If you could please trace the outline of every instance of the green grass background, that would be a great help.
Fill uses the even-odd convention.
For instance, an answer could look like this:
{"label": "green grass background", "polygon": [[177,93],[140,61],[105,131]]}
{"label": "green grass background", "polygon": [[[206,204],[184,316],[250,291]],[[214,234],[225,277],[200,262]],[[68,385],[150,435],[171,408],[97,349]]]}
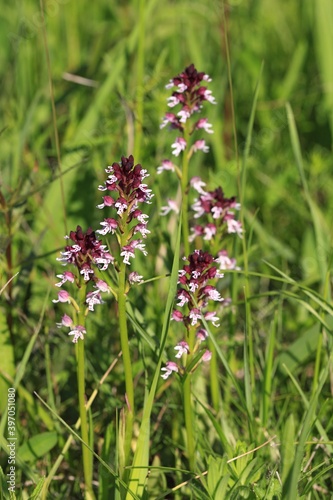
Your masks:
{"label": "green grass background", "polygon": [[[178,387],[160,389],[153,412],[154,437],[151,448],[151,463],[173,469],[167,473],[156,469],[150,478],[148,498],[247,498],[326,498],[332,492],[332,334],[331,279],[333,187],[332,176],[333,92],[333,5],[330,0],[126,1],[49,0],[44,2],[45,31],[39,1],[28,0],[3,3],[0,13],[0,122],[1,288],[14,274],[19,273],[0,295],[0,357],[1,465],[6,473],[6,398],[8,386],[17,385],[18,479],[18,498],[28,498],[37,479],[48,473],[67,437],[67,431],[32,395],[36,390],[69,425],[74,425],[78,415],[73,347],[66,336],[54,327],[61,311],[53,306],[55,275],[62,271],[55,259],[64,242],[63,236],[78,225],[98,227],[100,213],[94,208],[101,199],[97,187],[104,178],[104,167],[133,152],[150,174],[148,181],[156,196],[150,210],[149,258],[136,258],[137,270],[148,278],[171,271],[174,239],[165,219],[160,220],[159,209],[176,190],[176,179],[156,176],[156,167],[169,156],[174,133],[159,129],[169,93],[164,84],[191,63],[214,78],[210,86],[218,103],[206,110],[215,130],[208,155],[197,155],[191,166],[194,175],[200,175],[213,190],[221,183],[227,196],[242,195],[247,244],[234,246],[240,267],[248,262],[248,278],[229,276],[226,283],[231,286],[235,309],[224,316],[217,343],[247,400],[240,400],[222,360],[220,369],[221,413],[208,411],[207,374],[200,377],[200,401],[197,406],[202,469],[211,471],[207,477],[171,494],[166,492],[189,477],[174,469],[181,463],[182,413],[172,396]],[[156,364],[156,346],[162,326],[167,284],[162,279],[134,292],[130,299],[134,309],[134,370],[140,375]],[[91,392],[119,350],[115,303],[111,302],[95,314],[87,342],[89,347],[87,386]],[[115,415],[123,393],[122,367],[119,362],[102,388],[92,410],[96,452],[112,465],[116,424]],[[80,498],[80,448],[77,442],[66,456],[51,487],[50,498]],[[268,446],[232,465],[225,461],[274,437],[275,447]],[[100,498],[108,498],[109,483],[101,489]],[[32,453],[28,442],[41,435]],[[138,392],[145,393],[142,378],[138,377]],[[73,81],[73,75],[86,78],[85,82]],[[254,102],[253,127],[248,127]],[[177,339],[170,336],[169,353]],[[51,113],[54,98],[56,127]],[[61,161],[59,170],[57,142]]]}

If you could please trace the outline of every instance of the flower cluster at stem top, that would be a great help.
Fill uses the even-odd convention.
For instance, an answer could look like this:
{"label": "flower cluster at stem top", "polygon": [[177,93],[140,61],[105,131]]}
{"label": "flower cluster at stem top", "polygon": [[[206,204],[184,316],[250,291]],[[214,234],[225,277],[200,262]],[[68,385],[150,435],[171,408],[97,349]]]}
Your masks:
{"label": "flower cluster at stem top", "polygon": [[[76,272],[66,271],[56,276],[62,280],[55,285],[60,288],[69,283],[75,285],[78,291],[79,300],[75,300],[68,291],[61,289],[58,294],[58,299],[53,300],[54,303],[69,303],[73,309],[73,314],[76,319],[80,311],[84,311],[84,318],[90,311],[94,311],[94,306],[102,303],[102,293],[110,293],[110,289],[106,282],[98,278],[95,271],[102,270],[106,270],[113,259],[106,246],[96,238],[95,232],[90,228],[84,233],[78,225],[76,231],[72,231],[65,238],[74,242],[70,245],[67,245],[61,255],[57,260],[63,263],[63,265],[72,264]],[[73,342],[76,343],[80,338],[82,341],[86,332],[84,325],[79,324],[66,314],[62,318],[62,322],[57,324],[58,328],[65,327],[70,329],[69,335],[73,336]]]}
{"label": "flower cluster at stem top", "polygon": [[[102,229],[95,231],[103,235],[116,233],[120,249],[120,256],[125,264],[130,265],[130,258],[135,258],[135,250],[140,250],[145,256],[147,254],[143,240],[151,232],[147,229],[148,215],[143,213],[139,208],[139,203],[151,203],[152,194],[151,191],[143,181],[149,175],[145,169],[139,164],[134,165],[134,159],[131,154],[128,158],[122,157],[120,163],[114,163],[105,170],[108,176],[104,184],[99,186],[99,190],[104,192],[106,191],[110,193],[105,195],[102,203],[96,208],[103,209],[107,207],[112,207],[116,213],[115,218],[106,218],[101,223]],[[141,235],[141,238],[133,238],[137,234]],[[113,196],[109,196],[112,192]]]}
{"label": "flower cluster at stem top", "polygon": [[[177,351],[176,358],[184,358],[185,363],[188,355],[192,356],[198,354],[198,362],[203,361],[208,361],[212,354],[207,350],[202,348],[201,344],[205,341],[208,336],[202,322],[202,317],[207,322],[211,322],[215,327],[219,326],[217,312],[208,310],[209,304],[213,302],[221,302],[224,300],[215,286],[211,284],[211,280],[218,278],[223,278],[224,275],[220,273],[218,269],[214,264],[216,262],[212,255],[201,250],[196,250],[187,258],[183,259],[188,262],[179,272],[178,288],[177,295],[177,307],[172,314],[172,320],[183,323],[186,330],[186,338],[176,345],[175,350]],[[185,372],[185,368],[172,361],[168,361],[165,367],[161,369],[165,373],[161,376],[165,379],[174,371],[182,374]],[[197,364],[190,369],[193,371]]]}
{"label": "flower cluster at stem top", "polygon": [[[212,92],[202,83],[211,81],[210,77],[206,74],[202,72],[198,72],[192,63],[181,73],[172,79],[166,86],[167,89],[175,89],[172,94],[168,99],[168,105],[171,109],[179,106],[181,108],[176,114],[171,112],[166,113],[164,118],[160,127],[163,128],[168,125],[172,129],[176,129],[182,136],[177,137],[171,147],[173,155],[178,156],[183,151],[189,148],[190,144],[188,144],[189,138],[196,130],[202,130],[209,134],[213,133],[212,125],[208,121],[208,119],[203,117],[199,118],[195,116],[202,111],[203,106],[203,102],[207,101],[213,104],[216,104],[215,98],[212,96]],[[194,142],[191,147],[191,153],[201,150],[206,153],[209,149],[204,139],[200,138]],[[167,159],[158,170],[158,173],[170,169],[170,165]]]}
{"label": "flower cluster at stem top", "polygon": [[[96,233],[105,236],[109,234],[115,234],[119,249],[119,257],[122,261],[125,268],[130,264],[130,258],[135,258],[135,250],[139,250],[147,255],[143,241],[150,232],[147,228],[148,216],[139,209],[140,203],[149,203],[153,195],[147,185],[143,181],[148,175],[146,170],[139,164],[134,165],[134,159],[131,154],[129,157],[122,157],[120,163],[114,163],[106,169],[108,176],[104,184],[99,186],[99,190],[108,192],[103,198],[103,203],[96,208],[103,209],[110,207],[115,211],[114,217],[107,217],[100,223],[102,228],[95,232],[90,228],[84,233],[79,225],[67,238],[72,240],[73,244],[66,246],[61,258],[57,259],[65,265],[72,264],[76,269],[75,273],[67,271],[58,276],[61,280],[56,286],[61,287],[67,282],[74,284],[77,288],[78,302],[65,290],[59,291],[57,300],[52,302],[68,302],[74,309],[74,315],[75,319],[83,311],[82,321],[89,311],[93,311],[95,305],[102,303],[101,292],[110,293],[110,287],[106,282],[98,278],[99,271],[106,271],[111,262],[119,273],[120,271],[119,263],[102,242],[96,239]],[[84,324],[78,324],[69,316],[65,314],[57,326],[70,328],[69,335],[73,335],[73,342],[83,339],[86,332]],[[134,271],[129,273],[128,280],[129,285],[142,282],[142,276]],[[139,234],[142,238],[135,238]]]}

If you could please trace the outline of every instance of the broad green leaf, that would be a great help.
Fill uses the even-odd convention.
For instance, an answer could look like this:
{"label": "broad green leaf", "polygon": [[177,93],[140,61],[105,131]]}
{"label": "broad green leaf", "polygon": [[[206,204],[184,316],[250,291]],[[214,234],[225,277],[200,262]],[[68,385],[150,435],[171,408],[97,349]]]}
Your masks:
{"label": "broad green leaf", "polygon": [[[10,386],[9,382],[1,376],[3,373],[11,378],[14,378],[15,372],[15,363],[14,350],[11,339],[10,332],[7,325],[5,310],[4,308],[0,306],[0,349],[1,355],[0,360],[0,413],[3,413],[6,407],[7,403],[7,391]],[[0,301],[2,301],[1,295],[5,287],[4,285],[0,292]]]}
{"label": "broad green leaf", "polygon": [[0,359],[0,413],[3,414],[5,410],[7,405],[7,401],[8,389],[11,385],[2,375],[8,376],[13,379],[15,375],[15,366],[14,351],[11,340],[9,331],[7,327],[5,318],[4,309],[0,306],[0,350],[1,354]]}
{"label": "broad green leaf", "polygon": [[230,478],[229,477],[227,470],[226,458],[214,457],[210,456],[208,462],[207,486],[208,491],[210,495],[214,496],[218,490],[221,482],[224,477]]}
{"label": "broad green leaf", "polygon": [[22,445],[18,449],[17,454],[21,460],[28,462],[34,462],[38,458],[42,457],[50,451],[57,444],[58,440],[58,436],[56,432],[45,432],[34,436],[29,439]]}

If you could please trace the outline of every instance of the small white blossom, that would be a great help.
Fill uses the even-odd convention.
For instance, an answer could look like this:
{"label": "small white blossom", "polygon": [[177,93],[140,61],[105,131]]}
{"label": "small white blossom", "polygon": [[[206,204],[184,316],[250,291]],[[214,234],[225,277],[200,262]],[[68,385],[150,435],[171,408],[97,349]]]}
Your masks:
{"label": "small white blossom", "polygon": [[204,94],[205,99],[213,104],[217,104],[216,100],[215,99],[212,95],[212,91],[208,90],[206,90]]}
{"label": "small white blossom", "polygon": [[199,193],[203,195],[207,194],[206,193],[203,188],[206,184],[200,177],[196,176],[190,180],[190,182],[191,186]]}
{"label": "small white blossom", "polygon": [[187,342],[185,341],[181,341],[176,345],[174,349],[179,352],[174,356],[177,358],[181,358],[183,354],[188,354],[189,352],[189,346]]}
{"label": "small white blossom", "polygon": [[163,160],[161,165],[158,167],[157,168],[157,174],[161,174],[164,171],[175,171],[175,167],[173,163],[169,160]]}
{"label": "small white blossom", "polygon": [[227,222],[228,233],[237,233],[241,238],[242,236],[243,231],[242,227],[241,222],[234,219],[228,219]]}
{"label": "small white blossom", "polygon": [[86,331],[84,327],[80,325],[77,325],[73,330],[68,333],[69,336],[73,335],[73,343],[77,343],[79,339],[84,340],[84,334],[86,334]]}
{"label": "small white blossom", "polygon": [[167,99],[168,105],[169,107],[173,107],[179,104],[180,101],[179,100],[176,96],[172,96]]}
{"label": "small white blossom", "polygon": [[181,151],[185,150],[187,144],[184,138],[176,138],[175,142],[171,145],[172,150],[173,148],[172,154],[176,156],[180,156],[178,155],[182,152]]}
{"label": "small white blossom", "polygon": [[167,203],[169,204],[166,206],[161,207],[161,210],[160,215],[164,216],[168,214],[169,212],[173,211],[178,214],[179,213],[179,209],[175,201],[169,199]]}
{"label": "small white blossom", "polygon": [[169,361],[166,363],[166,367],[164,367],[160,370],[166,372],[160,376],[165,380],[173,373],[171,372],[176,372],[176,374],[179,370],[179,369],[176,363],[171,361]]}
{"label": "small white blossom", "polygon": [[86,302],[88,305],[88,307],[89,311],[94,311],[94,307],[95,305],[99,305],[103,303],[101,296],[98,290],[93,292],[90,292],[88,293],[86,298]]}
{"label": "small white blossom", "polygon": [[202,361],[205,362],[206,362],[210,361],[212,356],[212,352],[208,350],[206,350],[202,357]]}
{"label": "small white blossom", "polygon": [[74,274],[68,271],[66,271],[62,274],[56,276],[62,280],[60,282],[55,284],[55,286],[60,287],[66,282],[68,281],[72,283],[74,283],[75,276],[74,275]]}
{"label": "small white blossom", "polygon": [[195,308],[194,308],[190,311],[189,316],[190,320],[191,318],[191,324],[192,326],[196,325],[198,321],[201,317],[201,313],[199,309]]}
{"label": "small white blossom", "polygon": [[180,123],[186,123],[187,119],[191,116],[191,113],[187,110],[184,109],[180,111],[176,115],[180,117]]}
{"label": "small white blossom", "polygon": [[129,283],[132,284],[139,283],[137,284],[143,283],[143,276],[140,275],[136,272],[131,272],[129,275]]}
{"label": "small white blossom", "polygon": [[67,314],[64,314],[62,318],[61,323],[56,323],[56,325],[58,328],[65,327],[71,327],[73,323],[72,317],[71,319]]}
{"label": "small white blossom", "polygon": [[57,300],[55,299],[52,300],[53,303],[57,303],[59,302],[63,303],[68,302],[66,303],[70,304],[70,295],[67,291],[63,290],[60,290],[58,294],[58,298]]}
{"label": "small white blossom", "polygon": [[193,147],[193,151],[195,152],[199,150],[201,150],[205,153],[208,153],[209,151],[209,147],[206,145],[205,140],[198,140],[194,143]]}

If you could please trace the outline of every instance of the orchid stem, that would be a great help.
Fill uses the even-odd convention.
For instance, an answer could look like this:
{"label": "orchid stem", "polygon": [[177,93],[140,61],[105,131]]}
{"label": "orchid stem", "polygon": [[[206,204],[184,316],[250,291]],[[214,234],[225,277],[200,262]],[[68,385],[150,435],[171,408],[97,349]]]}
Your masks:
{"label": "orchid stem", "polygon": [[[85,346],[83,340],[79,340],[76,345],[77,369],[79,408],[81,423],[81,436],[83,441],[89,446],[89,437],[87,417],[85,402]],[[95,499],[92,486],[92,460],[91,453],[87,447],[82,442],[82,452],[85,487],[85,500],[91,500]],[[86,291],[86,286],[82,285],[80,291],[80,301],[81,309],[78,315],[78,322],[81,326],[85,326],[85,317],[84,312],[81,311],[84,306]]]}
{"label": "orchid stem", "polygon": [[[133,426],[134,412],[134,392],[133,377],[129,344],[126,311],[126,264],[121,261],[119,272],[118,303],[120,339],[123,356],[123,360],[125,380],[125,385],[127,409],[125,411],[125,431],[124,454],[124,466],[129,465],[129,461],[131,449],[131,443]],[[128,230],[125,229],[121,239],[121,247],[126,244],[128,236]]]}

